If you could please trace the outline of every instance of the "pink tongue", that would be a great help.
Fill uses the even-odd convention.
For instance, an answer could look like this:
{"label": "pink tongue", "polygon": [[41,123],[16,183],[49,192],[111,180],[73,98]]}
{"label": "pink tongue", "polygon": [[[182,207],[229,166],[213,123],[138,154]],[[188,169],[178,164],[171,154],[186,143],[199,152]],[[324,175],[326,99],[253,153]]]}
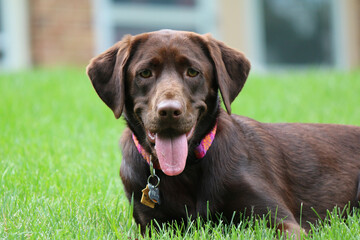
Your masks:
{"label": "pink tongue", "polygon": [[188,153],[188,148],[186,134],[174,137],[169,137],[165,138],[156,134],[155,142],[155,146],[157,155],[160,165],[162,171],[167,175],[172,176],[180,174],[184,170]]}

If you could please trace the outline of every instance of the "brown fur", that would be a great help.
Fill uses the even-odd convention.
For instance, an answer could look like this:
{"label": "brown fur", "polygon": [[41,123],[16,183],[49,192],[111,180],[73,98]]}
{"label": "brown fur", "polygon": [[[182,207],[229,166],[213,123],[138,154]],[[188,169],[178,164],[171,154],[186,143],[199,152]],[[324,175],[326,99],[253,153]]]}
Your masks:
{"label": "brown fur", "polygon": [[[243,54],[230,48],[209,36],[186,32],[160,31],[133,36],[128,36],[104,53],[93,59],[89,65],[87,71],[96,91],[102,99],[113,111],[117,119],[122,113],[129,127],[123,133],[121,142],[123,157],[120,173],[128,199],[134,196],[134,218],[143,230],[152,219],[156,219],[159,223],[185,219],[189,216],[207,216],[207,201],[212,214],[220,213],[226,219],[230,220],[233,216],[234,211],[238,211],[261,216],[271,211],[272,221],[280,224],[278,228],[299,235],[302,227],[309,230],[308,222],[313,223],[318,219],[312,208],[322,217],[335,206],[342,208],[350,202],[354,207],[360,199],[359,175],[360,165],[360,128],[355,126],[287,123],[279,124],[261,123],[243,116],[231,115],[231,103],[242,89],[250,69],[250,64]],[[161,180],[159,188],[161,193],[162,203],[153,209],[140,204],[141,191],[146,185],[149,174],[149,167],[137,150],[131,137],[133,132],[146,151],[156,157],[154,145],[146,136],[146,131],[166,133],[184,133],[189,131],[195,125],[195,133],[189,140],[189,153],[185,169],[179,176],[167,176],[160,170],[156,171]],[[194,147],[213,127],[218,121],[218,128],[214,142],[203,159],[196,161],[193,151]],[[168,118],[160,118],[157,109],[164,100],[175,102],[181,115]],[[140,69],[150,69],[154,75],[145,79],[139,76]],[[186,72],[190,67],[200,71],[197,77],[187,77]],[[218,93],[219,89],[228,114],[220,108]],[[300,223],[301,206],[302,205],[302,222]]]}

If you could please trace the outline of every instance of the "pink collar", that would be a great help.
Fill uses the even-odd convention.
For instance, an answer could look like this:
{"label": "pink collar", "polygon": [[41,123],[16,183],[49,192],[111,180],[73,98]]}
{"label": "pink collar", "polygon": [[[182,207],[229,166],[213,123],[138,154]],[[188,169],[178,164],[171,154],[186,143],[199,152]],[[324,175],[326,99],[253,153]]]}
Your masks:
{"label": "pink collar", "polygon": [[[195,148],[194,152],[197,159],[199,159],[203,158],[206,154],[212,143],[215,137],[217,129],[217,121],[215,125],[213,128],[201,141],[199,145]],[[136,147],[139,152],[147,162],[148,163],[150,164],[150,154],[146,152],[147,151],[143,148],[134,134],[132,134],[132,138],[134,142]],[[158,163],[154,163],[154,167],[158,169],[160,169],[160,167]]]}

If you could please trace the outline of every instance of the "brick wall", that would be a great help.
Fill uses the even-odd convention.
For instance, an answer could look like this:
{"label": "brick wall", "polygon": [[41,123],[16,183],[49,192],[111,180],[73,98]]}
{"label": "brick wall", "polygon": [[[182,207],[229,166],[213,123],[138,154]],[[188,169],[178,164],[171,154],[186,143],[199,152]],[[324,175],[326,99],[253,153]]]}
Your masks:
{"label": "brick wall", "polygon": [[92,27],[91,4],[91,0],[30,0],[30,26],[32,57],[32,61],[34,65],[85,65],[93,55],[94,43],[94,35]]}

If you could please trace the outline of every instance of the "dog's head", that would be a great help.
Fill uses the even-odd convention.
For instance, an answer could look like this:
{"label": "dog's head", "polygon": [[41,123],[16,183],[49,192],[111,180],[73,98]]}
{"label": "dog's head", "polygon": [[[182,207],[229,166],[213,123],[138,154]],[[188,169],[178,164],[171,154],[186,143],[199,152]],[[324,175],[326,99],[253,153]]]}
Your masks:
{"label": "dog's head", "polygon": [[115,117],[119,118],[123,114],[130,128],[134,133],[144,148],[158,158],[162,171],[168,175],[177,175],[183,171],[188,154],[188,148],[192,146],[207,133],[214,123],[219,110],[218,95],[219,89],[228,114],[231,113],[231,104],[243,87],[250,69],[250,64],[243,54],[214,39],[209,35],[201,35],[189,32],[164,30],[156,32],[147,33],[134,36],[126,36],[119,42],[103,53],[91,60],[87,68],[87,72],[97,93],[100,97],[114,113]]}

